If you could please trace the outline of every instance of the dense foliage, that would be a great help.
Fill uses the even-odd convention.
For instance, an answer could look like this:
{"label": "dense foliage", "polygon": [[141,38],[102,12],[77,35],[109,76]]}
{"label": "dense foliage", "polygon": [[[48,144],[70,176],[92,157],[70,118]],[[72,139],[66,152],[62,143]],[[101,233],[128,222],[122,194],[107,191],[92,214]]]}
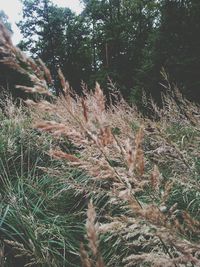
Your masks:
{"label": "dense foliage", "polygon": [[49,0],[23,0],[23,18],[19,25],[25,40],[19,46],[29,51],[35,56],[40,56],[49,67],[56,82],[56,69],[59,64],[74,89],[79,90],[82,79],[90,86],[97,80],[105,88],[109,78],[116,82],[124,97],[132,101],[141,99],[142,89],[151,94],[159,100],[163,88],[160,84],[162,80],[160,72],[163,67],[168,74],[171,81],[176,82],[184,94],[193,100],[197,100],[199,85],[199,72],[200,68],[199,53],[199,39],[198,34],[200,26],[200,2],[196,0],[133,0],[83,0],[84,8],[81,14],[77,15],[67,8],[59,8]]}
{"label": "dense foliage", "polygon": [[11,25],[9,21],[8,22],[8,17],[3,10],[0,10],[0,19],[4,24],[9,31],[12,32]]}

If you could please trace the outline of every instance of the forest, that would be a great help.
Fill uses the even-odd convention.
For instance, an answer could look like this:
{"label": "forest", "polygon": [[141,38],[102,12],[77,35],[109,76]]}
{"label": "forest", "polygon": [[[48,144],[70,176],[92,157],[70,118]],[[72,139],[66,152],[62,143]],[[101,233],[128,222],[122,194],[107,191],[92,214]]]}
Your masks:
{"label": "forest", "polygon": [[66,8],[59,7],[48,0],[23,0],[23,18],[17,23],[23,35],[22,41],[16,46],[12,43],[12,27],[5,12],[0,10],[0,267],[200,267],[200,105],[198,95],[200,64],[200,1],[193,0],[82,0],[84,9],[79,15]]}
{"label": "forest", "polygon": [[76,91],[80,93],[82,81],[92,88],[97,80],[105,91],[110,80],[117,86],[126,100],[130,103],[140,103],[144,91],[160,102],[161,93],[166,91],[163,79],[162,72],[166,72],[171,83],[176,85],[186,97],[193,101],[198,100],[199,92],[200,60],[200,39],[198,35],[200,28],[200,2],[196,0],[101,0],[82,0],[84,8],[81,14],[77,15],[68,8],[60,8],[48,0],[23,0],[23,18],[18,24],[24,39],[18,44],[22,50],[27,51],[33,58],[40,57],[51,71],[55,84],[54,90],[59,94],[59,88],[56,70],[60,67],[69,83]]}

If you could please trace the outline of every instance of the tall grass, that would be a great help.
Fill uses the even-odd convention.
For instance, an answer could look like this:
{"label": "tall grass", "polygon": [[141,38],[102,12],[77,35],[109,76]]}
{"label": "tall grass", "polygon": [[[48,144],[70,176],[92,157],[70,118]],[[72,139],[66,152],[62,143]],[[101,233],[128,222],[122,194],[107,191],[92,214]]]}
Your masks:
{"label": "tall grass", "polygon": [[[82,173],[64,168],[62,178],[56,176],[56,168],[63,168],[60,164],[52,160],[46,155],[51,146],[52,140],[45,135],[41,135],[31,128],[31,120],[21,110],[20,113],[11,117],[2,115],[0,136],[1,156],[0,168],[1,170],[1,210],[0,229],[2,244],[4,251],[4,266],[68,266],[69,263],[72,266],[79,253],[79,244],[83,235],[83,216],[81,213],[82,206],[77,210],[77,198],[74,194],[62,180],[74,177],[81,179]],[[43,171],[47,168],[53,167],[53,173],[47,173]],[[8,109],[13,108],[11,102]],[[71,201],[69,206],[68,202],[70,197]],[[15,111],[20,111],[15,107]]]}
{"label": "tall grass", "polygon": [[[3,266],[76,266],[95,267],[114,266],[118,267],[143,266],[200,266],[200,189],[199,185],[200,171],[200,142],[199,133],[200,117],[199,106],[185,100],[176,88],[163,97],[163,107],[159,109],[152,100],[144,99],[144,104],[150,108],[155,117],[150,120],[142,116],[135,107],[129,107],[117,92],[111,92],[111,105],[107,106],[105,97],[99,83],[93,91],[83,87],[83,96],[78,96],[70,87],[60,69],[59,72],[63,93],[56,100],[53,96],[49,103],[41,97],[34,100],[23,101],[26,106],[16,107],[10,102],[5,106],[1,116],[0,144],[1,150],[1,210],[0,225],[1,247],[0,260]],[[45,79],[37,68],[32,67],[32,74],[33,87],[18,86],[23,90],[30,93],[50,96]],[[30,66],[30,60],[23,55],[23,64]],[[22,62],[22,53],[17,50],[18,63]],[[6,47],[16,53],[11,43]],[[42,62],[43,73],[49,74]]]}

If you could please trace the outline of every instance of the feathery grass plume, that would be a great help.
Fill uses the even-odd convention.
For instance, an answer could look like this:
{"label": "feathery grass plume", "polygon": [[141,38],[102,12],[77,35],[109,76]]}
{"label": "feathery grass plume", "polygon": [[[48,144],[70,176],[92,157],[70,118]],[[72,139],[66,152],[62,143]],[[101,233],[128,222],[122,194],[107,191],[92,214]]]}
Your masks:
{"label": "feathery grass plume", "polygon": [[[128,266],[199,266],[200,254],[199,242],[200,238],[199,228],[200,216],[198,211],[200,206],[199,176],[200,170],[199,151],[200,147],[199,128],[200,111],[199,106],[186,102],[177,91],[175,97],[180,99],[178,105],[171,95],[163,97],[163,108],[158,108],[155,104],[156,120],[142,117],[135,107],[130,107],[121,97],[115,98],[109,107],[105,105],[106,100],[98,83],[95,90],[84,89],[84,97],[76,95],[67,89],[68,98],[62,94],[51,103],[43,100],[36,102],[27,100],[28,112],[24,112],[9,103],[2,118],[0,130],[0,166],[3,170],[0,176],[2,203],[0,226],[0,233],[3,238],[4,252],[4,263],[8,265],[7,252],[11,253],[12,258],[20,252],[17,246],[12,251],[12,243],[5,243],[4,239],[21,244],[31,256],[21,254],[25,264],[37,266],[78,266],[82,265],[87,267],[104,266],[100,251],[107,266],[123,267]],[[14,52],[34,70],[34,75],[30,77],[35,86],[48,89],[48,84],[44,80],[45,72],[40,65],[36,66],[36,62],[26,59],[18,50]],[[84,217],[87,199],[93,199],[99,214],[99,226],[96,222],[96,213],[92,204],[88,207],[86,228],[88,243],[79,247],[84,238]],[[67,84],[62,76],[63,88]]]}
{"label": "feathery grass plume", "polygon": [[88,205],[87,215],[86,228],[88,244],[88,246],[90,249],[92,253],[92,257],[90,260],[88,254],[85,249],[82,243],[81,246],[81,250],[80,250],[83,266],[86,266],[105,267],[101,254],[100,255],[98,236],[99,238],[99,225],[97,221],[96,223],[96,214],[95,209],[91,200]]}
{"label": "feathery grass plume", "polygon": [[186,226],[189,230],[190,231],[194,233],[200,233],[200,222],[192,218],[188,212],[187,211],[183,211],[182,215],[184,220],[184,222],[186,225]]}
{"label": "feathery grass plume", "polygon": [[16,85],[16,88],[20,89],[27,93],[40,94],[49,96],[53,97],[48,88],[47,83],[45,77],[49,83],[52,84],[52,80],[50,72],[40,58],[37,63],[32,59],[27,56],[18,48],[13,45],[8,31],[0,21],[0,51],[2,59],[1,58],[0,63],[26,76],[32,84],[32,87],[24,85]]}
{"label": "feathery grass plume", "polygon": [[69,95],[69,86],[68,82],[66,82],[65,78],[60,68],[58,70],[58,74],[61,84],[63,91],[67,97],[68,93]]}
{"label": "feathery grass plume", "polygon": [[49,84],[53,84],[53,80],[51,76],[50,70],[46,67],[45,63],[39,58],[38,61],[39,65],[41,68],[41,69],[44,73],[45,77],[47,80]]}
{"label": "feathery grass plume", "polygon": [[49,155],[52,157],[59,159],[65,159],[71,162],[79,162],[79,159],[73,155],[65,153],[60,150],[53,150],[49,152]]}
{"label": "feathery grass plume", "polygon": [[0,42],[1,46],[3,44],[7,45],[12,46],[11,33],[8,31],[3,23],[3,22],[0,21],[0,40],[1,44]]}
{"label": "feathery grass plume", "polygon": [[[132,111],[123,104],[120,108],[112,107],[97,114],[93,99],[95,98],[92,92],[88,92],[84,97],[84,108],[82,97],[77,97],[73,107],[73,114],[66,105],[66,113],[63,112],[64,102],[60,98],[53,109],[59,118],[55,128],[50,125],[46,121],[46,130],[53,133],[57,131],[59,127],[64,134],[76,147],[79,154],[79,162],[67,160],[71,167],[75,166],[87,172],[95,182],[92,186],[97,195],[101,192],[105,192],[109,198],[117,204],[127,208],[127,202],[129,209],[129,214],[134,217],[138,217],[142,221],[154,228],[153,240],[157,240],[155,244],[153,242],[149,244],[149,251],[154,250],[158,250],[161,256],[160,262],[167,260],[172,264],[175,260],[180,252],[180,247],[177,246],[178,238],[180,234],[188,235],[178,218],[177,208],[174,205],[173,201],[169,206],[168,202],[174,193],[173,179],[165,181],[161,176],[160,171],[167,160],[171,159],[172,165],[180,175],[179,182],[182,175],[182,168],[176,167],[178,164],[186,166],[181,153],[177,152],[179,148],[175,146],[165,131],[167,127],[165,121],[160,121],[160,124],[142,119],[139,115],[133,128],[132,123]],[[111,236],[120,235],[124,228],[119,223],[117,228],[112,227]],[[161,190],[161,194],[157,194],[155,197],[147,193],[149,183],[153,189],[157,191]],[[151,257],[150,251],[144,258],[140,257],[140,263],[144,262]],[[130,242],[127,242],[127,248],[128,254],[131,254],[131,249]],[[146,153],[147,157],[145,165],[147,165],[147,171],[144,167],[144,155]],[[169,233],[173,235],[173,242],[167,237]],[[143,255],[144,251],[137,250],[136,255],[140,254]],[[152,266],[157,263],[157,259],[151,262]],[[87,105],[87,114],[84,115],[84,109]],[[135,233],[129,232],[126,236],[130,236]],[[148,131],[149,125],[154,131]],[[124,219],[128,220],[126,212]],[[166,235],[162,234],[159,233],[165,231]],[[130,140],[129,145],[125,140]],[[174,159],[177,159],[175,167]],[[182,260],[186,256],[180,256]],[[79,139],[75,137],[78,133]],[[70,131],[75,133],[71,135]],[[148,135],[144,135],[147,131]],[[153,172],[151,170],[154,165]],[[84,190],[88,188],[84,186]],[[161,188],[164,188],[163,193]],[[140,233],[142,236],[142,229]],[[124,265],[121,263],[120,267]]]}
{"label": "feathery grass plume", "polygon": [[144,154],[142,148],[143,130],[141,127],[136,135],[134,142],[135,142],[135,146],[134,150],[130,144],[130,140],[129,139],[126,145],[127,161],[127,162],[130,175],[131,175],[131,173],[135,171],[135,173],[140,175],[141,177],[144,173]]}
{"label": "feathery grass plume", "polygon": [[92,264],[90,259],[89,258],[87,251],[85,249],[83,244],[81,242],[80,251],[81,261],[82,263],[82,267],[92,267]]}
{"label": "feathery grass plume", "polygon": [[[4,249],[3,265],[8,266],[61,266],[59,265],[72,266],[74,261],[80,266],[79,256],[78,256],[80,240],[83,235],[83,221],[80,210],[76,210],[75,215],[68,211],[77,205],[77,198],[73,197],[75,203],[71,206],[72,202],[68,207],[68,202],[64,192],[67,187],[62,180],[74,177],[79,177],[79,173],[73,174],[67,167],[64,174],[60,172],[62,178],[56,173],[58,166],[51,161],[47,154],[51,146],[49,144],[50,139],[43,133],[38,134],[32,127],[32,119],[29,113],[22,107],[16,107],[10,99],[3,115],[0,110],[1,121],[0,134],[0,196],[1,200],[0,215],[0,234]],[[46,168],[48,173],[42,172],[39,166]],[[54,172],[49,171],[50,167]]]}
{"label": "feathery grass plume", "polygon": [[169,197],[170,196],[170,192],[171,192],[173,188],[174,182],[169,180],[165,185],[163,194],[161,199],[163,204],[164,203],[165,203]]}
{"label": "feathery grass plume", "polygon": [[100,129],[100,132],[99,141],[101,145],[101,146],[105,147],[113,143],[114,139],[113,140],[113,135],[110,127],[109,126],[105,126],[105,127]]}
{"label": "feathery grass plume", "polygon": [[160,173],[157,165],[154,165],[154,168],[151,174],[151,185],[153,189],[154,190],[158,192],[160,187],[161,182],[160,179]]}
{"label": "feathery grass plume", "polygon": [[19,89],[23,90],[26,93],[37,94],[35,93],[49,96],[53,95],[48,91],[47,92],[46,88],[38,86],[32,87],[24,86],[20,85],[16,85],[16,88]]}
{"label": "feathery grass plume", "polygon": [[60,134],[64,134],[67,129],[66,125],[64,124],[58,123],[54,121],[47,121],[49,122],[45,122],[37,123],[36,126],[37,128],[43,131],[50,132],[51,132],[55,135]]}
{"label": "feathery grass plume", "polygon": [[58,72],[58,77],[59,77],[63,92],[64,92],[65,98],[66,99],[69,101],[71,100],[71,95],[75,95],[76,96],[73,90],[70,86],[69,82],[66,80],[64,75],[63,74],[62,70],[59,67]]}
{"label": "feathery grass plume", "polygon": [[81,104],[82,102],[83,111],[83,115],[86,123],[87,123],[89,119],[88,118],[88,111],[89,111],[85,100],[83,97]]}
{"label": "feathery grass plume", "polygon": [[96,257],[98,252],[98,223],[96,223],[96,213],[94,207],[92,203],[92,201],[90,201],[88,205],[87,216],[86,226],[88,242],[89,242],[89,246],[94,256]]}
{"label": "feathery grass plume", "polygon": [[[168,227],[167,224],[168,224],[167,219],[159,209],[160,208],[155,206],[157,205],[147,205],[149,206],[141,208],[136,201],[133,208],[133,200],[132,203],[132,207],[135,212],[145,219],[158,226],[159,225],[163,227],[164,226]],[[143,136],[142,131],[139,131],[135,141],[136,147],[136,151],[134,159],[135,159],[135,162],[139,161],[138,158],[140,159],[140,153],[138,153],[138,150],[141,149],[141,143]],[[101,174],[103,173],[103,167],[105,163],[101,162],[104,164],[100,165],[100,169],[98,170],[96,174],[91,172],[93,166],[89,167],[90,165],[86,164],[85,166],[81,166],[91,174],[95,176],[98,175],[101,180],[102,178]],[[170,189],[168,188],[167,190],[167,187],[163,196],[164,201],[166,201],[167,197],[169,197],[170,191],[172,187],[172,185],[170,185]],[[155,174],[155,168],[154,171],[154,183],[155,181],[155,177],[159,181],[156,181],[156,185],[158,188],[158,183],[160,182],[158,178],[157,174]],[[86,141],[85,145],[87,148],[87,152],[85,149],[83,154],[87,153],[90,151]],[[94,142],[94,145],[99,144],[101,148],[103,144]],[[141,166],[142,164],[141,173],[143,173],[144,168],[142,163]],[[98,140],[98,130],[97,128],[97,132],[96,139],[94,140]],[[88,132],[90,136],[90,131],[86,131],[87,133],[88,135]],[[89,147],[93,143],[88,143]],[[100,161],[95,161],[95,163],[100,163]],[[92,162],[92,158],[90,158],[90,162]],[[100,132],[100,137],[102,134],[100,130]],[[79,129],[82,131],[81,126]],[[115,172],[113,169],[113,173],[112,176]],[[109,167],[112,169],[112,166]],[[121,172],[118,173],[122,174]],[[122,178],[124,175],[123,173]],[[122,193],[119,194],[122,195]],[[126,173],[125,176],[127,175]]]}
{"label": "feathery grass plume", "polygon": [[139,130],[137,134],[136,133],[135,144],[135,149],[134,156],[133,160],[136,171],[142,176],[144,173],[144,156],[142,148],[143,132],[143,125]]}
{"label": "feathery grass plume", "polygon": [[94,92],[94,97],[96,100],[97,107],[99,112],[100,112],[100,114],[104,112],[105,110],[105,98],[102,90],[98,82],[96,82],[95,93]]}
{"label": "feathery grass plume", "polygon": [[[15,252],[15,257],[23,257],[23,256],[27,257],[32,258],[33,255],[29,250],[25,249],[24,245],[23,244],[16,241],[13,241],[4,239],[4,241],[3,239],[4,243],[10,247],[12,247],[12,248]],[[31,242],[30,239],[29,242]]]}

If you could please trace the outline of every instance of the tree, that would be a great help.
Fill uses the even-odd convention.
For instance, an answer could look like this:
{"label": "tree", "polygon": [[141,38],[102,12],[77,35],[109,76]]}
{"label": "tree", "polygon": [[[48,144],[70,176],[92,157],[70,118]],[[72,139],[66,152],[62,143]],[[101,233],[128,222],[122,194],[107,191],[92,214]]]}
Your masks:
{"label": "tree", "polygon": [[200,41],[197,33],[200,31],[200,2],[196,0],[176,0],[172,1],[168,0],[162,0],[160,3],[160,13],[157,30],[150,37],[147,48],[143,52],[144,54],[142,63],[139,70],[140,74],[138,77],[138,86],[144,88],[156,98],[159,100],[162,88],[159,84],[162,80],[160,72],[163,67],[169,75],[169,78],[171,82],[176,84],[184,94],[186,96],[193,100],[198,100],[198,92],[200,84],[199,78],[200,72],[200,50],[199,52]]}
{"label": "tree", "polygon": [[0,19],[9,31],[12,32],[11,24],[8,20],[8,17],[3,10],[0,10]]}
{"label": "tree", "polygon": [[[1,72],[0,79],[0,96],[2,100],[4,99],[5,95],[12,94],[12,97],[16,98],[19,97],[24,97],[24,93],[20,90],[15,87],[15,86],[20,84],[23,85],[31,86],[31,83],[32,84],[30,79],[23,70],[24,66],[24,61],[20,59],[20,53],[13,46],[11,39],[10,23],[8,22],[7,17],[4,12],[1,12],[1,17],[3,17],[4,24],[0,19],[0,74]],[[3,105],[3,100],[2,102]]]}
{"label": "tree", "polygon": [[199,32],[200,28],[200,2],[195,0],[185,1],[170,1],[164,0],[162,7],[162,18],[160,30],[160,37],[157,44],[157,48],[158,53],[157,58],[159,58],[162,64],[170,75],[171,79],[178,84],[180,88],[183,88],[183,92],[191,98],[196,99],[200,84],[199,78],[200,72],[200,53],[199,49],[200,41],[197,33]]}
{"label": "tree", "polygon": [[140,64],[141,58],[143,55],[143,50],[147,43],[150,34],[153,30],[155,21],[157,17],[157,6],[156,1],[150,0],[134,0],[136,1],[128,0],[106,0],[102,1],[94,0],[84,0],[85,8],[83,14],[88,17],[92,34],[93,54],[94,61],[93,65],[95,66],[94,70],[95,78],[97,79],[101,78],[100,82],[105,84],[108,76],[116,82],[117,82],[122,91],[123,95],[128,99],[130,95],[130,89],[135,84],[137,71]]}
{"label": "tree", "polygon": [[196,97],[199,85],[200,55],[198,33],[200,29],[200,2],[196,0],[100,0],[82,0],[85,10],[79,15],[75,15],[69,8],[59,8],[49,0],[23,0],[23,19],[19,25],[25,40],[20,46],[27,49],[34,55],[41,57],[53,74],[55,81],[58,66],[60,66],[73,87],[79,90],[82,79],[91,87],[97,79],[104,88],[107,84],[108,77],[117,83],[124,97],[129,100],[141,98],[143,89],[159,101],[162,89],[160,85],[161,79],[160,71],[164,67],[169,74],[171,81],[184,88],[183,92],[190,97]]}
{"label": "tree", "polygon": [[[56,71],[60,56],[57,51],[61,50],[60,46],[62,45],[62,24],[60,20],[63,18],[62,9],[57,8],[48,0],[38,0],[34,1],[30,0],[23,0],[23,19],[18,24],[19,27],[25,39],[20,45],[19,43],[20,48],[30,51],[34,57],[40,57],[47,65],[50,69],[54,80],[56,80]],[[59,92],[57,89],[57,95]]]}
{"label": "tree", "polygon": [[53,75],[53,77],[56,83],[57,94],[59,94],[59,86],[57,80],[57,70],[60,66],[74,88],[80,87],[81,81],[85,79],[90,71],[91,59],[88,44],[88,29],[84,23],[83,18],[77,16],[68,8],[62,8],[58,7],[48,0],[39,0],[35,1],[29,0],[23,0],[23,20],[18,24],[25,39],[25,41],[20,44],[21,48],[29,50],[33,56],[41,58],[47,65],[50,69]]}

